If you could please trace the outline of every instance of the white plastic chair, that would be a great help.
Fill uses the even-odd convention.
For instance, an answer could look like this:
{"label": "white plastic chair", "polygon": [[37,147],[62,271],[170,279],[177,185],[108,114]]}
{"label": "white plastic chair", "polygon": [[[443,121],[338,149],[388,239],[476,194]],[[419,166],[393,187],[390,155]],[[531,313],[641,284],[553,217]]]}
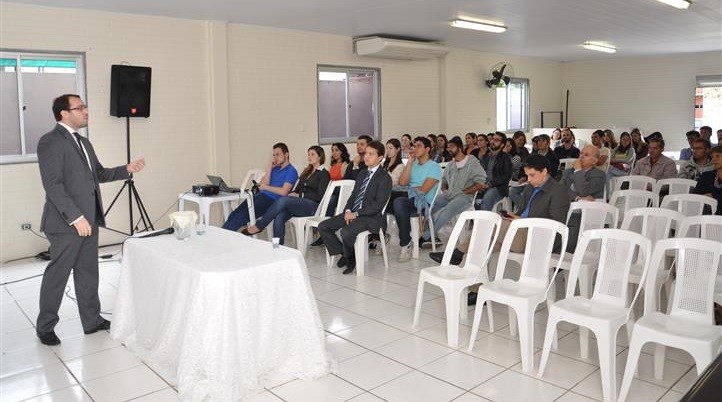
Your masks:
{"label": "white plastic chair", "polygon": [[305,255],[306,247],[306,237],[305,233],[306,223],[309,219],[314,218],[318,219],[325,216],[334,188],[336,187],[335,182],[330,182],[327,186],[323,196],[313,216],[291,217],[287,222],[294,228],[293,232],[295,236],[296,248]]}
{"label": "white plastic chair", "polygon": [[[722,244],[722,216],[716,215],[699,215],[701,216],[686,217],[679,226],[677,237],[691,237],[711,240]],[[718,304],[722,305],[722,263],[718,269],[717,278],[715,282],[714,302]]]}
{"label": "white plastic chair", "polygon": [[[619,218],[619,211],[615,206],[601,202],[591,201],[577,201],[570,204],[566,222],[568,226],[573,213],[580,213],[580,226],[577,235],[577,245],[582,234],[587,230],[600,229],[607,227],[615,229]],[[592,248],[584,251],[585,253],[579,275],[579,284],[580,294],[586,297],[591,297],[593,275],[592,266],[596,266],[596,262],[599,256],[598,250]],[[564,251],[561,267],[562,270],[570,270],[573,255]],[[550,263],[550,267],[554,267],[559,259],[561,254],[553,254]],[[582,356],[586,358],[586,351],[582,351]]]}
{"label": "white plastic chair", "polygon": [[[501,216],[495,213],[487,211],[463,211],[456,223],[446,246],[442,262],[439,266],[422,269],[420,272],[414,314],[413,327],[417,327],[423,300],[424,286],[427,282],[441,288],[444,294],[446,309],[447,331],[447,340],[449,347],[458,347],[459,327],[459,313],[465,318],[467,313],[466,303],[469,286],[480,283],[485,283],[489,281],[487,266],[492,249],[497,240],[501,223]],[[450,264],[451,256],[461,233],[468,221],[473,221],[473,227],[470,238],[469,249],[463,267]]]}
{"label": "white plastic chair", "polygon": [[559,167],[557,171],[562,172],[566,169],[572,167],[575,162],[578,158],[563,158],[559,160]]}
{"label": "white plastic chair", "polygon": [[679,257],[677,261],[677,286],[675,290],[670,313],[666,314],[657,311],[656,301],[652,294],[655,285],[653,279],[655,275],[651,271],[645,286],[645,314],[635,324],[629,348],[625,370],[619,397],[620,402],[625,400],[629,390],[643,345],[648,342],[658,343],[655,352],[655,377],[662,379],[665,346],[675,347],[687,351],[695,360],[698,376],[708,366],[717,355],[722,345],[722,333],[714,323],[713,299],[714,283],[722,252],[719,242],[704,239],[684,238],[673,238],[659,241],[655,247],[650,270],[655,270],[661,266],[668,250],[675,250]]}
{"label": "white plastic chair", "polygon": [[508,212],[512,212],[512,204],[510,199],[507,195],[507,197],[504,197],[496,203],[493,206],[491,210],[493,212],[497,212],[497,213],[503,210]]}
{"label": "white plastic chair", "polygon": [[[605,402],[616,401],[616,373],[615,368],[616,352],[615,348],[617,331],[628,321],[631,307],[640,293],[640,286],[629,303],[627,283],[630,269],[636,255],[644,256],[645,274],[649,263],[652,242],[641,235],[620,229],[595,229],[583,233],[572,263],[566,290],[566,298],[556,302],[549,307],[549,316],[547,324],[544,343],[538,375],[542,377],[549,355],[552,341],[556,336],[556,326],[562,320],[593,331],[596,337],[598,347],[602,388]],[[591,298],[580,296],[574,296],[575,283],[580,270],[584,252],[592,241],[601,242],[595,288]],[[580,332],[580,347],[589,342],[586,330]]]}
{"label": "white plastic chair", "polygon": [[662,201],[661,207],[678,211],[679,212],[688,217],[702,215],[705,206],[709,206],[713,214],[716,210],[717,206],[717,200],[711,197],[699,194],[676,194],[666,196]]}
{"label": "white plastic chair", "polygon": [[613,188],[613,192],[615,191],[622,190],[623,184],[627,182],[629,190],[643,190],[652,191],[656,184],[656,179],[647,176],[639,175],[631,175],[627,176],[622,176],[616,177]]}
{"label": "white plastic chair", "polygon": [[252,180],[260,183],[265,174],[265,171],[260,169],[249,169],[246,173],[240,187],[241,191],[248,189],[250,184]]}
{"label": "white plastic chair", "polygon": [[[326,212],[332,195],[336,188],[339,188],[339,192],[337,204],[334,212],[334,216],[340,214],[343,210],[352,191],[355,184],[355,180],[339,180],[335,181],[331,181],[328,186],[318,210],[314,216],[307,217],[302,221],[300,220],[296,223],[300,224],[303,223],[302,233],[303,233],[301,248],[298,248],[305,257],[311,241],[313,231],[312,228],[317,228],[320,223],[327,219]],[[294,227],[298,234],[298,227],[294,221]],[[290,220],[296,219],[295,217]],[[299,242],[297,237],[297,243]]]}
{"label": "white plastic chair", "polygon": [[[475,344],[474,340],[478,331],[485,301],[506,304],[517,316],[523,372],[531,372],[533,365],[534,314],[537,306],[546,300],[549,306],[549,300],[550,278],[548,267],[550,263],[551,254],[557,235],[561,236],[562,247],[566,248],[568,237],[568,228],[565,224],[549,219],[539,218],[513,219],[503,241],[496,271],[495,280],[480,286],[478,290],[476,306],[468,351],[472,350]],[[521,227],[528,230],[525,250],[519,280],[503,278],[510,248],[517,232]],[[558,260],[552,282],[562,263]],[[486,306],[491,317],[491,304],[487,303]],[[510,316],[510,326],[514,319]]]}
{"label": "white plastic chair", "polygon": [[662,179],[657,181],[653,190],[656,193],[661,197],[660,192],[666,187],[668,190],[667,195],[682,194],[686,194],[690,193],[692,189],[696,186],[696,181],[688,179],[680,178],[672,178],[668,179]]}
{"label": "white plastic chair", "polygon": [[[357,276],[364,276],[366,263],[369,259],[369,252],[368,237],[371,233],[370,231],[366,230],[357,235],[354,245],[354,252],[356,259],[356,272]],[[378,234],[380,239],[379,244],[381,248],[385,268],[388,268],[388,258],[386,244],[384,237],[384,232],[383,228],[379,228]],[[381,213],[383,217],[385,213],[389,200],[387,200]]]}
{"label": "white plastic chair", "polygon": [[[424,209],[423,213],[431,235],[432,252],[436,252],[436,237],[432,217],[432,212],[435,201],[441,191],[441,183],[439,182],[436,186],[436,191],[430,204]],[[420,216],[417,215],[410,218],[410,227],[412,247],[412,256],[415,260],[419,258],[420,219]]]}
{"label": "white plastic chair", "polygon": [[609,204],[617,207],[620,211],[621,219],[627,211],[634,208],[655,207],[659,205],[659,196],[655,193],[651,191],[633,189],[628,190],[617,190],[612,193],[609,200]]}

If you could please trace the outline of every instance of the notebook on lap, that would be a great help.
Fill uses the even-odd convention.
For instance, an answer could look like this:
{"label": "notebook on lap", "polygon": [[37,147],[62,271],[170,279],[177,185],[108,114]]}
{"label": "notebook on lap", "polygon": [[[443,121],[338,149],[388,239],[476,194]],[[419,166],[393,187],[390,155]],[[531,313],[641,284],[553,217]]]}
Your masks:
{"label": "notebook on lap", "polygon": [[231,187],[227,186],[223,179],[219,176],[207,175],[208,180],[214,185],[218,186],[220,191],[222,192],[235,193],[240,192],[240,188]]}

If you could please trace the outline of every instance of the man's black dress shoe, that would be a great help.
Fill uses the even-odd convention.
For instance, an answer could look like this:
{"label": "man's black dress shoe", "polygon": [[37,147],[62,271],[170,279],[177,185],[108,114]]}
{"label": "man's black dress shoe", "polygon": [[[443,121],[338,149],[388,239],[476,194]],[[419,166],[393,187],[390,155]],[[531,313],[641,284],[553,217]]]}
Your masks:
{"label": "man's black dress shoe", "polygon": [[240,232],[243,234],[247,236],[252,236],[252,234],[247,230],[249,229],[245,228]]}
{"label": "man's black dress shoe", "polygon": [[474,306],[476,305],[477,297],[477,292],[469,292],[467,298],[467,305],[470,306]]}
{"label": "man's black dress shoe", "polygon": [[[459,265],[462,261],[464,253],[457,249],[454,249],[450,260],[450,264],[455,265]],[[432,260],[438,263],[442,263],[444,252],[432,252],[428,254]]]}
{"label": "man's black dress shoe", "polygon": [[43,344],[51,346],[57,345],[61,343],[60,339],[57,336],[54,332],[55,331],[52,331],[48,332],[41,332],[43,333],[38,332],[37,335],[41,342]]}
{"label": "man's black dress shoe", "polygon": [[103,320],[99,325],[92,329],[84,331],[85,334],[92,334],[100,330],[109,330],[111,326],[111,322],[107,320]]}
{"label": "man's black dress shoe", "polygon": [[344,275],[350,274],[354,272],[355,270],[355,262],[352,262],[348,264],[348,266],[343,272]]}
{"label": "man's black dress shoe", "polygon": [[345,257],[341,256],[336,264],[338,268],[341,268],[347,265],[347,261]]}
{"label": "man's black dress shoe", "polygon": [[321,237],[314,241],[309,245],[315,247],[324,245],[323,241]]}

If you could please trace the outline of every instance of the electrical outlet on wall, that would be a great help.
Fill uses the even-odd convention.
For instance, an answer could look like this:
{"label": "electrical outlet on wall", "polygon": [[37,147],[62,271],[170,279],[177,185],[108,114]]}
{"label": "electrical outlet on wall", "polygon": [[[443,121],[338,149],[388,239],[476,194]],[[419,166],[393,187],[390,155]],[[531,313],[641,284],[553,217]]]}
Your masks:
{"label": "electrical outlet on wall", "polygon": [[22,223],[21,226],[21,230],[31,230],[32,226],[31,223]]}

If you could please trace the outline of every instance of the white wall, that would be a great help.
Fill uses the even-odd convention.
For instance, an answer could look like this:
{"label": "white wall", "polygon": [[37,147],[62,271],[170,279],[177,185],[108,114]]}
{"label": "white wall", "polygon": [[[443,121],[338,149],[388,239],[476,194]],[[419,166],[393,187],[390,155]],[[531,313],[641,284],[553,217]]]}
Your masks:
{"label": "white wall", "polygon": [[688,146],[684,134],[694,128],[694,92],[696,75],[722,74],[722,52],[707,52],[653,57],[613,58],[606,60],[583,61],[563,63],[563,91],[570,89],[569,124],[574,126],[606,128],[619,127],[639,127],[645,135],[658,130],[664,135],[669,151]]}

